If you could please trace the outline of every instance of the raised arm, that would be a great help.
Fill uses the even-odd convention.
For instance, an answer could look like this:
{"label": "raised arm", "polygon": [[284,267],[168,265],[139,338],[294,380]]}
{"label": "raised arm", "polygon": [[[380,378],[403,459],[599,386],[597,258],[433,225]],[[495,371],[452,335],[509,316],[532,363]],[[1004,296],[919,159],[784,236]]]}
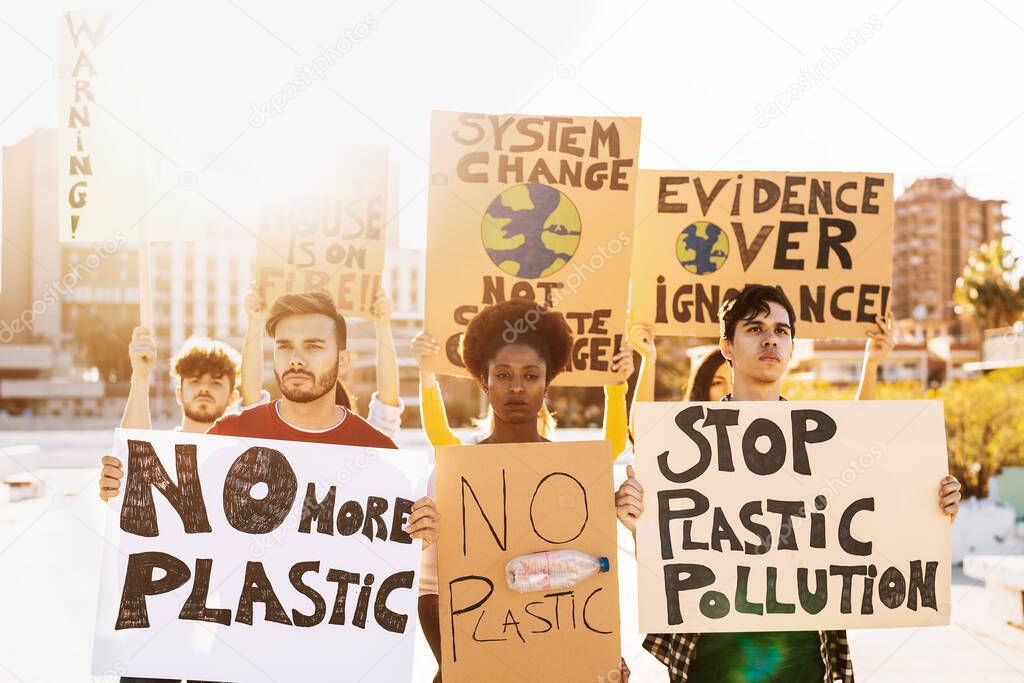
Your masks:
{"label": "raised arm", "polygon": [[[150,380],[157,353],[155,342],[147,329],[141,326],[133,329],[129,350],[132,373],[128,398],[120,425],[122,429],[151,429],[149,397]],[[101,499],[105,501],[118,495],[121,480],[123,476],[123,465],[117,457],[106,455],[101,457],[101,470],[99,482],[99,492]]]}
{"label": "raised arm", "polygon": [[372,395],[369,405],[368,418],[369,423],[387,436],[394,438],[401,428],[401,421],[404,405],[399,395],[399,368],[390,321],[392,310],[392,301],[383,289],[378,289],[375,295],[371,313],[374,321],[376,341],[376,367],[377,389]]}
{"label": "raised arm", "polygon": [[877,396],[877,374],[880,364],[894,347],[893,332],[893,321],[891,312],[884,317],[876,316],[874,326],[865,333],[868,338],[866,344],[862,372],[856,398],[858,400],[874,400]]}
{"label": "raised arm", "polygon": [[453,445],[460,445],[461,442],[449,426],[442,398],[435,373],[423,369],[423,360],[440,352],[440,346],[433,337],[424,333],[419,333],[412,342],[412,351],[420,367],[420,403],[421,421],[429,442],[434,446]]}
{"label": "raised arm", "polygon": [[385,405],[395,407],[399,406],[399,369],[391,325],[392,301],[383,288],[376,291],[372,309],[377,343],[376,358],[377,399]]}
{"label": "raised arm", "polygon": [[[634,391],[633,400],[633,407],[638,402],[654,402],[655,380],[655,370],[657,358],[657,353],[652,325],[634,323],[630,328],[628,336],[631,343],[641,355],[641,365]],[[629,417],[629,430],[633,431],[633,418],[634,410]]]}
{"label": "raised arm", "polygon": [[250,406],[261,401],[263,389],[263,332],[268,313],[268,309],[260,294],[255,282],[252,282],[244,303],[247,319],[247,327],[243,344],[240,392],[243,406]]}
{"label": "raised arm", "polygon": [[129,429],[151,429],[149,393],[152,371],[155,364],[157,349],[149,330],[141,326],[133,329],[131,342],[129,346],[129,354],[132,371],[129,394],[120,426]]}
{"label": "raised arm", "polygon": [[644,324],[633,324],[629,331],[629,341],[641,355],[641,365],[634,393],[634,401],[650,402],[654,401],[655,383],[655,370],[657,355],[653,326]]}
{"label": "raised arm", "polygon": [[628,385],[628,379],[634,372],[633,349],[629,343],[624,343],[612,360],[612,371],[617,373],[620,381],[604,386],[605,401],[603,437],[611,443],[613,461],[625,450],[628,430],[626,396]]}

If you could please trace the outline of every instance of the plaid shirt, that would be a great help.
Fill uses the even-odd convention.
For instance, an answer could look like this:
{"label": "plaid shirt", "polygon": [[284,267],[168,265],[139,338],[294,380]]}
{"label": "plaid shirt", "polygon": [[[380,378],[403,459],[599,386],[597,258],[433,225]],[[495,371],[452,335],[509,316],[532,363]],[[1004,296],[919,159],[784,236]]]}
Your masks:
{"label": "plaid shirt", "polygon": [[[671,683],[687,683],[690,665],[695,655],[700,634],[647,634],[642,646],[667,667]],[[820,640],[820,652],[825,668],[825,677],[823,683],[832,683],[837,680],[843,683],[854,683],[854,677],[846,631],[823,631],[818,633]],[[732,395],[728,394],[721,399],[728,402],[733,400]],[[779,400],[785,400],[781,395]]]}
{"label": "plaid shirt", "polygon": [[[695,655],[700,634],[647,634],[642,646],[667,667],[671,683],[687,683],[690,665]],[[832,683],[837,680],[843,683],[854,683],[854,676],[847,638],[845,631],[819,631],[821,646],[820,650],[826,673],[823,683]]]}

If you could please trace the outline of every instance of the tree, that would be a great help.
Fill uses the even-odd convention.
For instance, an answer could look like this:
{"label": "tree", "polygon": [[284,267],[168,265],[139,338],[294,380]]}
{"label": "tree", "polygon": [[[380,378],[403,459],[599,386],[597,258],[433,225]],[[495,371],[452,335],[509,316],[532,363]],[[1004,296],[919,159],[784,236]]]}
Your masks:
{"label": "tree", "polygon": [[964,498],[988,496],[988,480],[1005,466],[1021,465],[1024,461],[1024,407],[1020,400],[1020,388],[1024,382],[1024,368],[995,371],[976,379],[952,382],[936,392],[932,397],[944,399],[945,415],[950,472],[962,482]]}
{"label": "tree", "polygon": [[978,325],[979,336],[983,336],[984,330],[1011,325],[1024,315],[1024,277],[1014,283],[1014,273],[1020,261],[997,240],[983,245],[971,254],[961,276],[956,279],[953,295],[956,313],[970,315]]}

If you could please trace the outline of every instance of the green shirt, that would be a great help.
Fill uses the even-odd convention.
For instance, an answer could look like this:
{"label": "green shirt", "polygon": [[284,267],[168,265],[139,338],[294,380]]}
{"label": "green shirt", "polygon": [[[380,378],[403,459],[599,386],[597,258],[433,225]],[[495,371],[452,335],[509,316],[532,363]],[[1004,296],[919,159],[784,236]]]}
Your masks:
{"label": "green shirt", "polygon": [[812,631],[788,631],[784,632],[747,632],[702,634],[688,672],[688,683],[821,683],[826,675],[819,633]]}

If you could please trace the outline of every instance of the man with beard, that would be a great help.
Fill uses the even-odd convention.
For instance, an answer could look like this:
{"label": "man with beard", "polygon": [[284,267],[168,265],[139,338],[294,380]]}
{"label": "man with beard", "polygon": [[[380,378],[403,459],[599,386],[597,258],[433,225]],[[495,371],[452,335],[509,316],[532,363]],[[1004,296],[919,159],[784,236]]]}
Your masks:
{"label": "man with beard", "polygon": [[[174,430],[189,433],[205,433],[238,397],[237,380],[239,372],[240,356],[232,347],[217,340],[193,337],[186,341],[179,353],[171,362],[171,376],[175,382],[175,395],[182,412],[181,422]],[[151,429],[149,398],[150,380],[157,353],[155,342],[146,327],[135,327],[129,350],[132,372],[129,395],[120,427],[134,429]],[[102,458],[103,469],[100,484],[100,495],[103,500],[116,496],[123,472],[120,460],[108,455]],[[121,677],[121,683],[157,683],[163,679]]]}
{"label": "man with beard", "polygon": [[266,334],[274,339],[274,375],[283,398],[247,409],[242,414],[223,416],[207,433],[384,448],[396,448],[394,442],[355,413],[335,403],[335,389],[339,377],[349,368],[350,356],[346,348],[347,328],[344,317],[338,313],[329,295],[319,292],[283,295],[271,305],[265,324]]}
{"label": "man with beard", "polygon": [[[176,357],[171,360],[171,376],[175,383],[175,397],[182,411],[181,423],[174,430],[189,433],[205,433],[216,420],[233,408],[239,396],[237,385],[240,361],[239,353],[227,344],[214,339],[194,337],[186,341]],[[129,351],[132,373],[129,395],[120,426],[127,429],[151,429],[149,391],[152,372],[157,354],[155,342],[146,327],[136,327],[133,331]],[[110,484],[108,477],[118,482],[121,474],[121,462],[110,455],[102,457],[103,472],[100,482],[100,496],[104,501],[117,494],[117,487]]]}
{"label": "man with beard", "polygon": [[[240,413],[222,416],[205,431],[210,434],[384,448],[397,448],[392,440],[354,413],[335,403],[334,393],[338,378],[349,367],[350,357],[347,348],[347,327],[345,319],[336,309],[329,295],[321,292],[282,295],[271,306],[265,325],[265,332],[274,339],[274,374],[283,398],[251,407]],[[108,499],[118,494],[124,466],[117,458],[106,456],[100,482],[101,498]],[[189,392],[181,391],[182,402],[202,395],[216,406],[213,389],[197,386]],[[149,428],[148,405],[145,418],[126,426],[134,428]],[[430,510],[425,518],[417,513],[415,508],[409,524],[420,519],[430,520]],[[203,410],[206,401],[192,402],[198,412]],[[194,424],[187,415],[183,420],[183,427]]]}
{"label": "man with beard", "polygon": [[[307,293],[280,296],[271,307],[265,325],[265,332],[274,339],[274,374],[282,395],[282,399],[248,408],[239,414],[223,415],[207,430],[208,434],[382,448],[397,448],[393,441],[353,412],[335,403],[335,389],[339,375],[347,370],[349,363],[346,322],[327,293]],[[436,541],[440,520],[435,504],[429,497],[422,497],[414,503],[404,530],[412,537],[422,539],[424,550]],[[111,498],[118,494],[124,467],[118,459],[106,456],[100,484],[102,498]],[[122,678],[122,683],[154,683],[160,679],[138,679]]]}

